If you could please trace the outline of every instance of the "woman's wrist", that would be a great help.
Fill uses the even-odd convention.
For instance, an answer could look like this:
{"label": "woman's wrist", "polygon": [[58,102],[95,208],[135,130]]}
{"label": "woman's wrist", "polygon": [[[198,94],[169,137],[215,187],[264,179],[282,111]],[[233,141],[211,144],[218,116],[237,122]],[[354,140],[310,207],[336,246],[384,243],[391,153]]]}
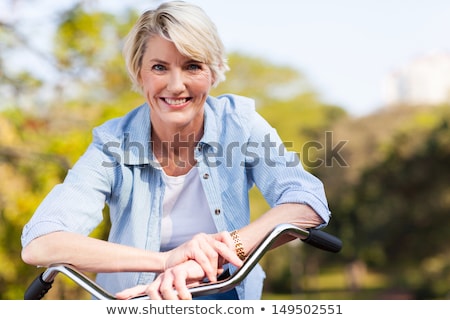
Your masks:
{"label": "woman's wrist", "polygon": [[165,251],[167,252],[158,252],[158,253],[155,259],[156,259],[157,262],[156,262],[159,267],[157,268],[160,269],[155,272],[163,272],[170,267],[172,266],[168,265],[171,263],[169,262],[170,256],[170,251]]}

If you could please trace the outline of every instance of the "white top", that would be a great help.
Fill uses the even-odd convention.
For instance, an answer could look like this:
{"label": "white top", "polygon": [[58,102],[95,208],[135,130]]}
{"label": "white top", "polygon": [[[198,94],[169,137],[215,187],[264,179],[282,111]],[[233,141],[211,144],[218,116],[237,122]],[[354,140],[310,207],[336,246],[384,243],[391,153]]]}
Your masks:
{"label": "white top", "polygon": [[197,167],[193,167],[187,174],[180,176],[169,176],[162,170],[163,174],[162,176],[165,184],[165,188],[163,204],[163,217],[161,223],[161,251],[168,251],[191,239],[196,233],[216,233],[217,230],[211,216],[209,207],[201,182]]}

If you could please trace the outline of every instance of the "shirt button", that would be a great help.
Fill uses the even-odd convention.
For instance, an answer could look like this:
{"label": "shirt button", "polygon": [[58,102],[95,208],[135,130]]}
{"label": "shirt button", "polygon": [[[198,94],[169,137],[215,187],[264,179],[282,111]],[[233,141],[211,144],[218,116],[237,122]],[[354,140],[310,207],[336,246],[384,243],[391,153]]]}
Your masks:
{"label": "shirt button", "polygon": [[208,179],[209,178],[209,174],[207,173],[206,172],[203,176],[203,179]]}
{"label": "shirt button", "polygon": [[220,215],[221,211],[221,210],[217,208],[216,210],[215,208],[215,213],[216,215]]}

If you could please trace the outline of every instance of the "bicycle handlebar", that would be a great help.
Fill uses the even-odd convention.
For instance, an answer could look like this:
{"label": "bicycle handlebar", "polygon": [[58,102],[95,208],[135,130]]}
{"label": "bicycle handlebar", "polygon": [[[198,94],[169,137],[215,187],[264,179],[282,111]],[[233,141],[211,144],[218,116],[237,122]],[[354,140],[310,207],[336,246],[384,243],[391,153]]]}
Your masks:
{"label": "bicycle handlebar", "polygon": [[[245,260],[242,266],[237,269],[232,275],[228,275],[224,280],[220,275],[218,281],[204,283],[188,289],[193,297],[203,296],[227,291],[233,288],[239,284],[257,264],[278,238],[283,235],[289,235],[298,238],[302,241],[323,250],[336,253],[340,251],[342,247],[342,243],[340,239],[332,235],[321,230],[313,229],[302,229],[290,224],[280,224],[273,229],[249,255]],[[35,279],[30,285],[26,291],[24,297],[25,300],[41,300],[51,288],[54,280],[58,273],[62,273],[68,277],[96,298],[102,300],[117,300],[115,296],[105,290],[85,275],[72,266],[67,264],[57,264],[50,266]],[[132,298],[134,300],[149,299],[149,296],[140,296]]]}

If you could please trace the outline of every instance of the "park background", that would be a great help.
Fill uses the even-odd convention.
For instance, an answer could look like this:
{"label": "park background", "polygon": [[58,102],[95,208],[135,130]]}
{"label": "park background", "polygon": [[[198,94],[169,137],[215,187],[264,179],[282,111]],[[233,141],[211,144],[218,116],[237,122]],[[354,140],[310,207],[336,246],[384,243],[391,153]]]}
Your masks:
{"label": "park background", "polygon": [[[417,1],[366,1],[366,6],[354,1],[318,1],[324,10],[315,12],[314,24],[301,27],[309,8],[318,6],[310,1],[296,1],[302,12],[296,12],[284,1],[198,2],[216,21],[229,51],[230,71],[225,82],[213,91],[213,95],[230,92],[254,98],[261,114],[276,128],[288,147],[298,153],[305,168],[320,178],[324,183],[333,217],[327,231],[340,237],[345,245],[339,254],[323,252],[296,242],[271,251],[261,262],[267,274],[263,298],[272,299],[450,299],[450,249],[446,242],[450,233],[450,130],[449,39],[438,35],[449,35],[450,6],[443,1],[426,1],[426,7],[436,11],[421,11]],[[0,299],[22,299],[24,291],[40,270],[24,264],[20,258],[20,236],[22,228],[42,200],[55,184],[59,183],[90,142],[92,128],[111,118],[120,116],[143,102],[142,98],[131,90],[121,54],[122,40],[141,11],[156,6],[161,1],[68,1],[2,0],[0,7],[0,197]],[[48,299],[78,299],[87,297],[83,291],[61,275]],[[256,217],[268,208],[256,189],[252,190],[252,218]],[[391,54],[397,57],[391,71],[384,74],[381,62]],[[396,53],[397,43],[422,44],[405,48],[409,55]],[[107,237],[106,221],[92,236]],[[377,83],[363,76],[371,74],[370,70],[377,70],[380,79]],[[341,19],[339,8],[351,13],[354,20]],[[359,32],[353,43],[345,38],[342,33]],[[376,51],[370,46],[378,39],[384,39],[383,46]],[[380,26],[367,33],[365,26],[376,22]],[[283,45],[275,41],[283,34],[290,36]],[[281,26],[275,16],[284,16],[288,24]],[[315,69],[328,71],[333,77],[321,79],[327,73],[315,73]],[[411,21],[417,29],[405,27],[403,21]],[[384,93],[376,97],[367,87]],[[246,27],[237,27],[244,18]],[[373,50],[369,56],[364,56],[365,50]],[[344,48],[351,49],[355,55],[349,54]],[[385,9],[382,15],[374,9]]]}

